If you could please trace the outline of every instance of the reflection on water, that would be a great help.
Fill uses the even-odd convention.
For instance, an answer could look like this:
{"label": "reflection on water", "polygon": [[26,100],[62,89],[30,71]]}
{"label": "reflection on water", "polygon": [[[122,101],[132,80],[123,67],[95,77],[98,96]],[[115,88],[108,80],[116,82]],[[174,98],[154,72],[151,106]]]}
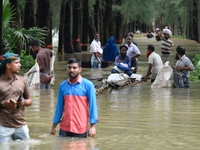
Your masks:
{"label": "reflection on water", "polygon": [[[62,138],[58,137],[58,133],[59,125],[57,128],[57,135],[55,136],[50,136],[49,134],[52,124],[52,120],[56,104],[58,87],[61,82],[67,78],[66,71],[66,61],[56,61],[55,67],[56,77],[55,85],[51,86],[51,90],[31,90],[32,93],[33,105],[25,110],[25,114],[30,131],[31,141],[26,141],[12,142],[8,144],[0,144],[0,149],[7,150],[65,150],[113,150],[111,149],[119,150],[123,149],[128,150],[164,150],[168,149],[172,150],[193,149],[199,149],[200,145],[199,141],[200,129],[200,115],[199,90],[200,86],[199,83],[191,82],[191,88],[187,89],[155,88],[151,89],[151,83],[142,83],[117,89],[113,89],[109,88],[97,96],[100,122],[96,125],[97,129],[97,136],[92,139],[90,138],[84,139]],[[92,80],[98,78],[106,78],[110,72],[111,68],[96,69],[84,68],[83,67],[82,76]],[[140,66],[141,74],[145,74],[147,66]]]}

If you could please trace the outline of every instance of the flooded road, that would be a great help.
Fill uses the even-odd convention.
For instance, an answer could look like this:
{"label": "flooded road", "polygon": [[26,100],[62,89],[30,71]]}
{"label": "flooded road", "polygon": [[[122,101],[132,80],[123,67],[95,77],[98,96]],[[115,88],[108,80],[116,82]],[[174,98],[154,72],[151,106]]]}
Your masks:
{"label": "flooded road", "polygon": [[[57,97],[58,87],[61,82],[67,78],[66,71],[66,61],[56,61],[55,63],[56,83],[52,85],[50,90],[31,90],[32,94],[33,104],[31,107],[27,108],[25,112],[27,121],[30,131],[31,141],[13,142],[6,145],[0,145],[0,149],[25,150],[123,150],[164,150],[168,149],[173,150],[190,150],[188,149],[196,150],[200,148],[200,144],[199,140],[200,136],[200,109],[199,94],[200,84],[195,82],[191,82],[191,88],[187,89],[155,88],[151,90],[151,83],[145,82],[131,86],[127,86],[117,89],[112,89],[110,88],[97,95],[97,99],[100,122],[96,125],[97,133],[95,138],[80,139],[64,138],[57,137],[59,126],[57,128],[57,136],[50,136],[49,134],[52,124],[52,120],[54,113]],[[82,76],[89,79],[102,78],[106,78],[110,73],[111,68],[96,69],[84,68],[83,67]],[[139,65],[139,74],[145,74],[147,69],[147,59],[142,55]],[[196,53],[195,49],[200,46],[191,41],[187,44],[193,48],[189,54],[192,57]],[[146,51],[145,47],[149,41],[138,38],[138,42],[143,52]],[[174,59],[174,52],[172,56]]]}

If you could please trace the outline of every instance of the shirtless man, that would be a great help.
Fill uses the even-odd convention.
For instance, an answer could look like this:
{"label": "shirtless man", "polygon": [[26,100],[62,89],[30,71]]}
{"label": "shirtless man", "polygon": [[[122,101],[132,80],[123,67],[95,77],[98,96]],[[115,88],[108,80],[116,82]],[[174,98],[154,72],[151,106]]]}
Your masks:
{"label": "shirtless man", "polygon": [[49,89],[50,87],[51,76],[50,67],[50,59],[52,55],[52,51],[50,49],[42,48],[39,43],[38,41],[34,40],[30,42],[30,45],[33,51],[37,53],[37,54],[36,58],[40,69],[40,89]]}

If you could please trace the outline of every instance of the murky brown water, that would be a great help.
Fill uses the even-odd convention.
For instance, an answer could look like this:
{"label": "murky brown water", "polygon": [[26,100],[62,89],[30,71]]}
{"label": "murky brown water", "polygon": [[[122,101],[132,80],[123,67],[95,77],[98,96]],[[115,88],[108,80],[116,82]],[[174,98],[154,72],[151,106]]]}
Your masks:
{"label": "murky brown water", "polygon": [[[173,89],[169,88],[151,89],[151,83],[143,83],[116,89],[108,89],[97,96],[100,122],[96,125],[97,131],[97,136],[94,138],[81,139],[61,138],[57,136],[50,136],[49,132],[51,128],[57,96],[57,90],[60,82],[67,78],[66,71],[66,61],[56,61],[55,67],[56,79],[55,85],[51,86],[51,90],[32,90],[33,105],[26,109],[26,117],[30,131],[31,141],[13,142],[7,145],[1,146],[0,149],[25,150],[107,150],[164,150],[168,149],[173,150],[190,150],[188,149],[196,150],[200,148],[200,144],[199,140],[200,136],[200,112],[199,94],[200,83],[191,82],[191,89]],[[97,69],[83,68],[82,76],[92,79],[99,78],[107,78],[111,68]],[[183,43],[191,49],[190,54],[191,58],[199,47],[195,42],[187,40],[188,44],[183,40],[178,42]],[[147,59],[143,55],[140,60],[139,69],[139,74],[145,74],[147,67]],[[151,39],[146,39],[138,38],[137,40],[141,47],[140,48],[143,53],[146,49],[145,46],[155,40]],[[178,43],[175,38],[174,42]],[[158,47],[158,43],[154,44]],[[172,58],[174,58],[174,54],[172,54]]]}

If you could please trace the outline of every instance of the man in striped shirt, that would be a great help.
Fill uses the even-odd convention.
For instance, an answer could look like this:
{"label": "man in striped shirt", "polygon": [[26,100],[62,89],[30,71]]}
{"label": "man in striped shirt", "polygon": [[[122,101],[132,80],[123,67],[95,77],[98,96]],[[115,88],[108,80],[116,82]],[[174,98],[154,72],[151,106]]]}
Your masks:
{"label": "man in striped shirt", "polygon": [[163,32],[164,36],[161,41],[161,50],[162,54],[170,54],[170,53],[173,48],[173,42],[174,41],[170,40],[171,32],[170,30],[165,28],[164,30],[163,28]]}

